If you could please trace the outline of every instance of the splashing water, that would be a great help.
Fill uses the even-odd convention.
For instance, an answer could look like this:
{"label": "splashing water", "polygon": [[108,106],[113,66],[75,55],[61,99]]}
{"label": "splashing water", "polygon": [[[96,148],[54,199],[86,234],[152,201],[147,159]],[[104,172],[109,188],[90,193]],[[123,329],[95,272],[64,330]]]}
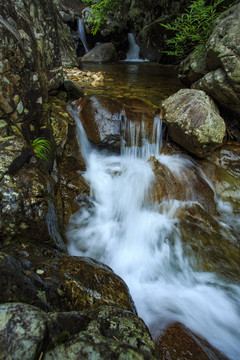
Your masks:
{"label": "splashing water", "polygon": [[[226,283],[213,273],[193,270],[189,258],[184,255],[178,219],[175,215],[177,209],[187,203],[190,207],[196,201],[194,193],[188,190],[184,201],[169,198],[161,202],[161,212],[149,195],[155,176],[149,159],[153,156],[179,178],[187,168],[196,168],[195,164],[182,155],[160,155],[161,141],[161,123],[157,117],[154,122],[152,144],[146,138],[144,124],[136,125],[124,120],[122,126],[123,137],[121,155],[114,155],[94,150],[88,141],[73,104],[69,111],[76,121],[78,129],[78,139],[87,167],[85,178],[90,185],[91,191],[90,197],[91,206],[80,210],[71,217],[67,234],[69,241],[69,252],[73,255],[90,256],[107,264],[126,281],[139,313],[149,327],[154,339],[158,336],[160,330],[169,323],[179,321],[208,340],[211,344],[223,352],[231,359],[236,360],[240,359],[240,317],[239,306],[240,288],[236,285]],[[126,146],[131,141],[132,146]],[[227,206],[228,216],[230,210]]]}

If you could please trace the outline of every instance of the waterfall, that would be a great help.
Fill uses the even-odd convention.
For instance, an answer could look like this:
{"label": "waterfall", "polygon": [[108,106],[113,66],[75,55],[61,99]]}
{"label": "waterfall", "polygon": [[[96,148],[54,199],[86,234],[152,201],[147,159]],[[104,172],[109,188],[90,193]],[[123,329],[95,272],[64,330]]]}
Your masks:
{"label": "waterfall", "polygon": [[129,46],[128,51],[126,55],[126,61],[140,62],[147,61],[149,60],[146,60],[140,59],[139,52],[140,54],[140,49],[136,42],[133,34],[132,33],[128,33],[128,40]]}
{"label": "waterfall", "polygon": [[78,18],[78,22],[77,20],[78,26],[78,36],[82,43],[84,47],[86,54],[89,51],[88,46],[86,39],[84,24],[81,18]]}
{"label": "waterfall", "polygon": [[[123,116],[122,131],[122,144],[121,155],[98,151],[90,145],[73,103],[70,114],[75,118],[78,128],[78,138],[87,166],[84,176],[91,188],[91,208],[82,208],[71,217],[67,234],[69,241],[69,251],[72,255],[93,257],[109,265],[127,283],[139,314],[147,324],[155,339],[163,327],[172,322],[178,321],[208,340],[211,344],[224,353],[232,360],[238,360],[240,356],[240,315],[239,308],[240,286],[225,282],[214,273],[197,271],[193,268],[194,259],[184,255],[182,237],[176,213],[183,205],[192,206],[196,201],[191,183],[186,175],[186,171],[203,176],[192,160],[183,155],[165,155],[161,153],[161,121],[157,116],[154,121],[152,141],[147,140],[144,124],[134,124]],[[154,203],[149,194],[154,182],[155,176],[151,163],[152,156],[167,168],[173,175],[187,182],[185,200],[166,199],[159,205]],[[225,226],[223,217],[220,222]],[[228,208],[228,217],[232,211]]]}

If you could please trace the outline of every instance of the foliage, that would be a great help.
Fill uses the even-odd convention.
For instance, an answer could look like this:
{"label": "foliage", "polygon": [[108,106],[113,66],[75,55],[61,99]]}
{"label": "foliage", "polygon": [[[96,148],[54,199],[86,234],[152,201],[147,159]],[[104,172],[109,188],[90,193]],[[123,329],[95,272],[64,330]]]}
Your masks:
{"label": "foliage", "polygon": [[181,56],[188,54],[191,50],[198,45],[204,46],[207,41],[212,30],[213,24],[219,15],[217,8],[224,0],[217,0],[210,5],[206,5],[206,0],[196,0],[191,3],[186,12],[177,18],[170,24],[160,24],[168,30],[175,31],[175,36],[172,38],[166,41],[168,45],[170,50],[165,51],[168,55]]}
{"label": "foliage", "polygon": [[88,19],[88,22],[92,23],[92,29],[91,31],[94,36],[97,32],[101,24],[102,24],[106,21],[106,17],[109,13],[115,9],[117,5],[122,1],[120,0],[83,0],[83,1],[86,5],[91,7],[92,11],[91,14]]}
{"label": "foliage", "polygon": [[42,138],[37,138],[35,139],[30,141],[30,144],[35,154],[38,158],[43,160],[47,160],[47,157],[51,150],[51,144],[49,140]]}

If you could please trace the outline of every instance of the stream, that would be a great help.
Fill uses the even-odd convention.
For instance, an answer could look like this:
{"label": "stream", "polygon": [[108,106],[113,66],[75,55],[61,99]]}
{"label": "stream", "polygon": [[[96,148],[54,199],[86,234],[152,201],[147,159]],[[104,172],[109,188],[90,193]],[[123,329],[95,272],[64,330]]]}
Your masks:
{"label": "stream", "polygon": [[[240,220],[229,202],[224,201],[217,196],[213,185],[194,159],[182,153],[166,153],[162,136],[162,123],[157,115],[154,120],[153,132],[149,139],[143,123],[136,124],[126,117],[122,116],[122,137],[120,154],[98,149],[89,142],[79,118],[79,109],[74,102],[67,109],[76,122],[78,142],[87,167],[84,177],[90,186],[91,192],[85,203],[70,219],[67,234],[69,241],[68,251],[71,255],[90,256],[109,265],[127,284],[137,308],[138,314],[147,324],[154,339],[156,339],[160,331],[170,323],[178,321],[203,337],[232,360],[240,360],[240,297],[239,274],[235,271],[236,262],[226,275],[221,272],[224,265],[213,253],[211,261],[216,263],[216,269],[204,268],[205,253],[199,255],[198,241],[199,234],[194,232],[196,218],[184,219],[181,214],[190,214],[193,209],[197,208],[206,215],[206,224],[216,224],[218,231],[206,231],[207,225],[203,224],[206,237],[199,246],[205,249],[210,244],[214,250],[218,249],[218,243],[239,245]],[[119,65],[118,70],[130,66],[124,76],[120,72],[118,84],[112,71],[110,85],[104,93],[129,95],[132,87],[135,95],[140,94],[155,105],[159,105],[160,100],[179,89],[179,83],[169,76],[165,68],[158,67],[161,78],[142,71],[150,67],[157,69],[156,65],[144,64]],[[166,171],[165,180],[174,179],[169,185],[167,193],[159,202],[156,198],[156,169]],[[208,201],[197,186],[201,183],[213,194],[213,206],[217,210],[210,215],[206,210],[205,205]],[[175,184],[180,184],[181,196],[176,196]],[[98,95],[102,88],[87,91]],[[147,88],[144,82],[148,78],[149,84]],[[229,263],[234,262],[230,257]]]}

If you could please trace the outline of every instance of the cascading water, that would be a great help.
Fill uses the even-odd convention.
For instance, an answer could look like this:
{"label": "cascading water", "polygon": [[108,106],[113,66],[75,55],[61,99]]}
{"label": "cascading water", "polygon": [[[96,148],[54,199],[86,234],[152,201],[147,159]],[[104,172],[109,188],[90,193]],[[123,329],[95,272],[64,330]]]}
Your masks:
{"label": "cascading water", "polygon": [[140,49],[136,42],[133,34],[132,33],[128,33],[128,40],[129,46],[128,51],[126,55],[126,61],[138,62],[149,61],[146,59],[144,60],[139,58],[141,57],[139,56],[140,52]]}
{"label": "cascading water", "polygon": [[81,18],[78,18],[77,22],[78,26],[78,36],[82,43],[84,47],[86,54],[89,50],[88,45],[87,43],[85,31],[84,24]]}
{"label": "cascading water", "polygon": [[[183,206],[191,206],[197,202],[194,191],[191,187],[190,181],[186,184],[188,188],[183,201],[169,197],[160,204],[154,203],[149,194],[155,178],[151,162],[153,158],[163,165],[177,178],[184,178],[185,170],[197,172],[200,177],[204,175],[191,160],[181,155],[165,155],[160,153],[161,143],[161,124],[157,116],[154,122],[152,143],[145,137],[143,124],[133,124],[125,118],[122,124],[123,137],[121,155],[115,155],[93,149],[87,139],[76,108],[72,104],[68,111],[76,121],[78,130],[78,139],[87,167],[85,177],[91,188],[90,200],[91,206],[81,209],[71,217],[68,230],[69,252],[73,255],[90,256],[107,264],[127,282],[139,314],[149,327],[154,339],[158,335],[160,330],[169,323],[179,321],[208,340],[211,344],[226,354],[230,359],[240,360],[240,320],[239,305],[240,287],[223,281],[214,273],[198,271],[194,269],[194,256],[188,258],[184,253],[181,231],[176,213]],[[223,216],[220,222],[225,225]],[[228,216],[231,211],[227,205]],[[226,214],[222,205],[222,214]],[[240,227],[238,221],[234,226]]]}

